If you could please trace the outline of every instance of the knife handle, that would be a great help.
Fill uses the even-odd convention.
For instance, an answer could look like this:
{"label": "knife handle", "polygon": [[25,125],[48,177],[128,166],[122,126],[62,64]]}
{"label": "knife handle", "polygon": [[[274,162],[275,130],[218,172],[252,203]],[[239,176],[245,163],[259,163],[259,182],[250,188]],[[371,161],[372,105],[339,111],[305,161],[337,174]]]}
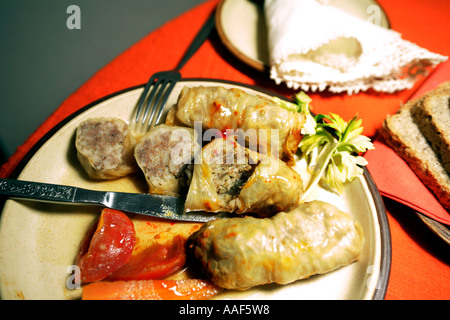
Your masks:
{"label": "knife handle", "polygon": [[51,184],[17,180],[5,179],[0,178],[0,195],[4,195],[10,197],[15,198],[53,202],[73,202],[74,197],[77,188],[68,186],[63,186]]}

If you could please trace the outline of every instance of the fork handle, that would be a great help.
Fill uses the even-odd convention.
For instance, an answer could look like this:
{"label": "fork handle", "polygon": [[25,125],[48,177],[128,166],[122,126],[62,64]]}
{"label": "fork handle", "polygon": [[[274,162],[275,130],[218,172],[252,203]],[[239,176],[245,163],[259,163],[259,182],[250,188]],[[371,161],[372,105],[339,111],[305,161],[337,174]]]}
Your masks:
{"label": "fork handle", "polygon": [[175,69],[179,71],[184,65],[193,55],[199,48],[208,37],[214,27],[215,23],[215,9],[200,30],[184,54],[182,58],[178,64]]}

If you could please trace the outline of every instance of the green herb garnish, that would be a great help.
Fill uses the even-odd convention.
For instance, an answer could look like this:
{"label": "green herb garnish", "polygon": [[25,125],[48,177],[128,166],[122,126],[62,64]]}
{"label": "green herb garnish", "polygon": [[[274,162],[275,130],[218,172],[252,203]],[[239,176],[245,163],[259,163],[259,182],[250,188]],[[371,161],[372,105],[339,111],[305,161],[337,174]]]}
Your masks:
{"label": "green herb garnish", "polygon": [[312,176],[305,193],[324,179],[329,186],[340,193],[342,192],[344,183],[352,180],[363,173],[363,168],[368,162],[358,154],[374,148],[369,138],[361,134],[364,128],[361,127],[362,119],[357,120],[357,115],[347,123],[338,115],[330,113],[330,116],[320,114],[315,117],[316,129],[314,134],[305,135],[300,143],[299,147],[306,160]]}
{"label": "green herb garnish", "polygon": [[309,104],[312,100],[308,95],[303,92],[301,92],[295,96],[295,103],[290,102],[279,98],[277,97],[272,97],[272,100],[280,106],[285,109],[294,112],[309,114]]}

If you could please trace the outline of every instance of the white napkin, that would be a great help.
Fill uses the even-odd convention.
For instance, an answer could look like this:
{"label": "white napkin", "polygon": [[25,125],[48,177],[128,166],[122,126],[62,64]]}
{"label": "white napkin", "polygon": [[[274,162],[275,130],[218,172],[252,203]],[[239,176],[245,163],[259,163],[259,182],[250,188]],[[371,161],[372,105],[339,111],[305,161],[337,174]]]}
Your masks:
{"label": "white napkin", "polygon": [[265,12],[268,30],[268,41],[270,57],[270,76],[279,84],[284,81],[288,87],[307,91],[328,90],[335,93],[344,92],[351,94],[372,88],[377,91],[392,92],[412,87],[418,74],[425,72],[427,66],[435,66],[448,58],[431,52],[403,39],[400,34],[354,16],[341,10],[314,0],[265,0]]}

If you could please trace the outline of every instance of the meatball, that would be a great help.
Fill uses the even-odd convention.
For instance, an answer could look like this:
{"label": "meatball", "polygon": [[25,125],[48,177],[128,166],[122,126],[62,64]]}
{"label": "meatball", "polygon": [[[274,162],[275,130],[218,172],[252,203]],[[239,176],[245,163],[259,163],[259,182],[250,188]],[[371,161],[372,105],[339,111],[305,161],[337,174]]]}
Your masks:
{"label": "meatball", "polygon": [[75,145],[77,150],[77,156],[82,166],[91,178],[98,179],[114,179],[125,176],[138,170],[133,156],[133,152],[135,144],[135,140],[129,130],[128,126],[123,120],[114,118],[92,118],[82,122],[77,128]]}
{"label": "meatball", "polygon": [[142,137],[135,149],[135,158],[145,177],[148,184],[150,193],[162,194],[176,196],[182,195],[186,191],[191,179],[193,167],[192,163],[195,153],[201,149],[194,129],[174,126],[168,126],[163,124],[154,127]]}

